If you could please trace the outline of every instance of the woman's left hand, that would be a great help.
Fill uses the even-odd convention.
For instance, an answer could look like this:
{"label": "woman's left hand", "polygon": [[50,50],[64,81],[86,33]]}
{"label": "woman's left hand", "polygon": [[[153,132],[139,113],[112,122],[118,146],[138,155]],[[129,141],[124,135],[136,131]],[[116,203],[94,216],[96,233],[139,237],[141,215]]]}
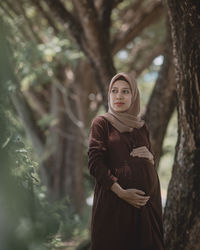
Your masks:
{"label": "woman's left hand", "polygon": [[138,156],[139,157],[143,157],[149,159],[152,164],[154,164],[154,161],[152,153],[150,152],[146,146],[142,146],[140,147],[135,148],[131,151],[130,155],[134,157]]}

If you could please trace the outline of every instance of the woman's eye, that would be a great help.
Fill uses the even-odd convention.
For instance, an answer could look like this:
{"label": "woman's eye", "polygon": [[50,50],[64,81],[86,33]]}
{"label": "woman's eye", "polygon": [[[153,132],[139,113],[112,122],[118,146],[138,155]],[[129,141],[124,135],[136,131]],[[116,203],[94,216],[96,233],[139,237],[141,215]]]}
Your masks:
{"label": "woman's eye", "polygon": [[117,93],[117,90],[116,89],[112,89],[111,93],[112,92],[113,93]]}
{"label": "woman's eye", "polygon": [[128,94],[129,92],[129,90],[124,90],[123,93]]}

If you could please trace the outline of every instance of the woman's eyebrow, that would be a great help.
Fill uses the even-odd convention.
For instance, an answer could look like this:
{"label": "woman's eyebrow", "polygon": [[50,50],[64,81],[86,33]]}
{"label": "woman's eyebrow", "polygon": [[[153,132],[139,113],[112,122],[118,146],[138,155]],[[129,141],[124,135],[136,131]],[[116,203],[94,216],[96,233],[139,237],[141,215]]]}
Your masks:
{"label": "woman's eyebrow", "polygon": [[[124,87],[121,89],[131,89],[128,87]],[[118,87],[111,87],[114,88],[118,89]]]}

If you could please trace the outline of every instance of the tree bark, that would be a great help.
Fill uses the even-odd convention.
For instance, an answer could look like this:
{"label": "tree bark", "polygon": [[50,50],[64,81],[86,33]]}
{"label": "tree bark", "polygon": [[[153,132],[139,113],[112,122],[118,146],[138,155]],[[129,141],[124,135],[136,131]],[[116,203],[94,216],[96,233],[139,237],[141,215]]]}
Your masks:
{"label": "tree bark", "polygon": [[165,1],[167,7],[172,33],[173,44],[174,62],[176,68],[178,108],[178,139],[176,147],[175,159],[173,167],[172,177],[169,184],[167,200],[164,216],[164,222],[166,249],[192,250],[191,249],[197,250],[200,249],[200,184],[199,180],[200,172],[200,73],[199,69],[200,61],[200,49],[199,45],[200,35],[200,6],[199,1],[191,0],[193,1],[185,0],[181,1],[169,0]]}

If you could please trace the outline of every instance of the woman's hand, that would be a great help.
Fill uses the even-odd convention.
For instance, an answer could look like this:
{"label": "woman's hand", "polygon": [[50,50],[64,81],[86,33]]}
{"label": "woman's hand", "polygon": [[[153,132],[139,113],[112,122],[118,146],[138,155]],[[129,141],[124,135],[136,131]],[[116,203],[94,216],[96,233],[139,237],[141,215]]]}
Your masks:
{"label": "woman's hand", "polygon": [[120,196],[120,198],[124,200],[130,204],[137,208],[141,208],[142,206],[146,205],[147,201],[149,200],[150,196],[144,196],[145,194],[146,193],[141,190],[135,189],[124,189]]}
{"label": "woman's hand", "polygon": [[149,159],[152,164],[154,164],[154,161],[152,153],[150,152],[146,146],[140,146],[142,147],[135,148],[131,151],[130,155],[134,157],[138,156],[139,157],[143,157]]}

